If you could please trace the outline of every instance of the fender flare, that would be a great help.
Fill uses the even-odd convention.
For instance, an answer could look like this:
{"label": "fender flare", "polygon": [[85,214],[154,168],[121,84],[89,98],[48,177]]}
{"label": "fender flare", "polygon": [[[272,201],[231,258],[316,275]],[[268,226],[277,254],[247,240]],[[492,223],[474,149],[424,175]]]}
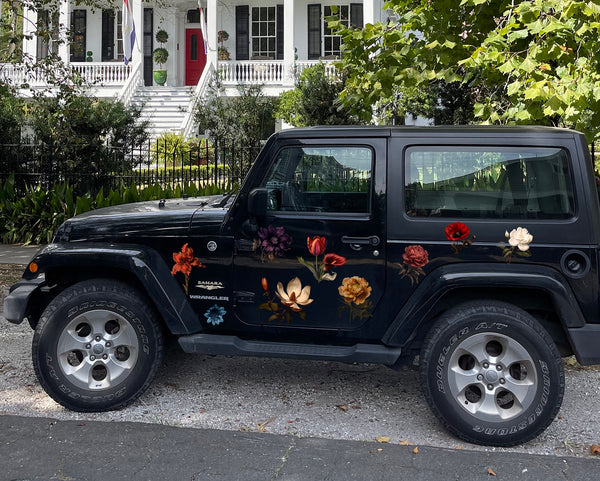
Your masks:
{"label": "fender flare", "polygon": [[[162,317],[168,329],[172,334],[185,335],[202,332],[202,326],[183,291],[163,259],[156,250],[146,246],[134,245],[126,245],[112,246],[105,244],[92,244],[86,243],[85,245],[69,244],[50,244],[38,252],[33,260],[38,266],[38,273],[44,273],[54,268],[79,268],[92,269],[96,267],[113,267],[128,271],[137,278],[148,297]],[[31,284],[34,280],[29,281],[25,280],[17,285],[16,293],[20,284],[24,290],[26,284]],[[37,288],[42,286],[38,284]]]}
{"label": "fender flare", "polygon": [[559,272],[545,266],[513,264],[509,265],[487,264],[489,263],[466,264],[462,263],[443,266],[429,273],[423,280],[407,302],[397,314],[381,340],[388,346],[403,346],[411,340],[414,332],[428,317],[440,299],[451,291],[460,288],[479,288],[483,287],[496,288],[532,288],[546,292],[550,295],[565,331],[569,335],[569,329],[580,328],[587,324],[574,295],[566,280]]}

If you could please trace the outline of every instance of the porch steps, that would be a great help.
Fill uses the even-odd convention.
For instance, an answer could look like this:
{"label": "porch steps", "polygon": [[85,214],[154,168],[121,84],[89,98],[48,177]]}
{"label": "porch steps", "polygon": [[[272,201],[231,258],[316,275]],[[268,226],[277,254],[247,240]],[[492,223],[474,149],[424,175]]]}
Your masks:
{"label": "porch steps", "polygon": [[132,98],[131,103],[139,106],[143,106],[141,114],[141,120],[148,120],[150,124],[149,128],[152,138],[156,138],[165,132],[169,131],[177,133],[181,133],[180,128],[185,116],[185,114],[190,102],[192,91],[190,86],[185,87],[139,87]]}

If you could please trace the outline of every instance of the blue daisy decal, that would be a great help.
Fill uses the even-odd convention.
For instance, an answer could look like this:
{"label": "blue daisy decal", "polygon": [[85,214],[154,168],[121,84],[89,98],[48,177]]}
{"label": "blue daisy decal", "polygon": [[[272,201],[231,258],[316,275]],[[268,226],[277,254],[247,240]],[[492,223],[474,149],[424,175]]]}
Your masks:
{"label": "blue daisy decal", "polygon": [[224,322],[223,316],[226,315],[226,310],[222,307],[215,304],[215,305],[208,309],[204,314],[207,320],[207,323],[215,326],[220,324]]}

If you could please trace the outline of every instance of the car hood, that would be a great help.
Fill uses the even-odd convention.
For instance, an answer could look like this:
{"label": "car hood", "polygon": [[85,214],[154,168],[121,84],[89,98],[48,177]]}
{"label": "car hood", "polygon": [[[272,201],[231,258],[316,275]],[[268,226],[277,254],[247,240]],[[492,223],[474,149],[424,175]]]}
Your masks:
{"label": "car hood", "polygon": [[218,233],[233,196],[229,195],[216,195],[184,199],[172,199],[124,204],[90,211],[79,215],[65,222],[56,233],[55,241],[60,242],[74,241],[119,240],[127,239],[131,240],[142,237],[156,237],[189,235],[192,223],[198,234],[211,234]]}

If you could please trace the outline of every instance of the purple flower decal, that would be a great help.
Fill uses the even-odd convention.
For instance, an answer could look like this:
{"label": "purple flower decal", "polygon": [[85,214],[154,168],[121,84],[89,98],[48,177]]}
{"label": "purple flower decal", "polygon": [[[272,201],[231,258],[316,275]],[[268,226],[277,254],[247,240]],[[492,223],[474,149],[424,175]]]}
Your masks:
{"label": "purple flower decal", "polygon": [[261,250],[261,256],[263,259],[272,260],[276,257],[284,257],[286,251],[290,251],[290,246],[292,242],[292,238],[286,233],[283,227],[274,227],[270,225],[268,227],[260,228],[258,231],[258,246]]}

